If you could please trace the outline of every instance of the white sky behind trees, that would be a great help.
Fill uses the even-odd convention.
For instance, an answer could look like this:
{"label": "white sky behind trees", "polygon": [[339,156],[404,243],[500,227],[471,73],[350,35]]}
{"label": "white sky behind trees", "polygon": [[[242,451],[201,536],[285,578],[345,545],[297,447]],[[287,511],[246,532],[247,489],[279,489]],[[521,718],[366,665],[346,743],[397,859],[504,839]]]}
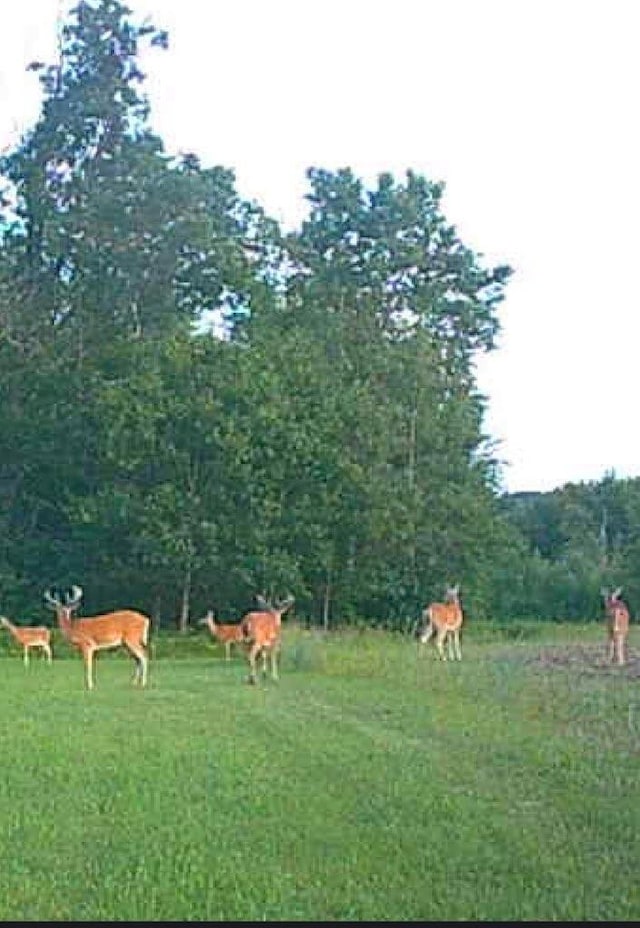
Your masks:
{"label": "white sky behind trees", "polygon": [[[639,477],[640,309],[639,287],[640,155],[638,104],[640,93],[640,2],[633,0],[150,0],[126,0],[137,21],[147,17],[169,32],[169,51],[151,50],[143,59],[153,127],[169,152],[194,151],[205,165],[221,164],[235,171],[239,194],[258,203],[289,229],[306,215],[307,167],[349,168],[371,185],[379,172],[391,171],[400,182],[409,168],[447,185],[442,208],[466,244],[482,255],[484,264],[508,263],[515,271],[498,311],[502,330],[496,350],[478,361],[478,384],[489,400],[485,431],[497,441],[506,491],[550,490],[569,481],[598,480],[612,470],[617,477]],[[39,115],[41,98],[37,76],[24,70],[30,60],[56,60],[56,18],[74,5],[72,0],[4,0],[0,36],[0,151],[14,144]]]}

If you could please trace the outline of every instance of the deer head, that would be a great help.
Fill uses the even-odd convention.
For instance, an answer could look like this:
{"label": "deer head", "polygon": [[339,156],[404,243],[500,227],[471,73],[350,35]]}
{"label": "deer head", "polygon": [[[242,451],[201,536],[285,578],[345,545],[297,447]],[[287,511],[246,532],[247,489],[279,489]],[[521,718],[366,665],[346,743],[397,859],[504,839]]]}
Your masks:
{"label": "deer head", "polygon": [[601,596],[603,597],[606,606],[610,606],[618,602],[620,597],[622,593],[623,587],[619,587],[610,593],[607,588],[601,588]]}
{"label": "deer head", "polygon": [[445,602],[452,603],[457,603],[459,599],[459,585],[455,585],[447,588],[445,596]]}
{"label": "deer head", "polygon": [[212,610],[208,610],[206,616],[200,619],[198,623],[200,625],[208,625],[215,624],[215,612]]}

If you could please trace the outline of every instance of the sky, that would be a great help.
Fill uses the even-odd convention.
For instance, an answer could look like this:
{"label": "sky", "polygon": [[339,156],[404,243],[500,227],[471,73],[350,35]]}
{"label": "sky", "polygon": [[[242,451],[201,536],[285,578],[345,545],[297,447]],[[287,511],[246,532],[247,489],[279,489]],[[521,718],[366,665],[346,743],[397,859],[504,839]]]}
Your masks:
{"label": "sky", "polygon": [[[550,491],[567,483],[640,476],[639,356],[640,134],[638,130],[640,3],[635,0],[198,0],[126,0],[137,22],[146,17],[169,33],[169,50],[152,49],[143,59],[152,125],[169,152],[194,151],[205,166],[220,164],[234,170],[239,195],[257,202],[286,228],[295,228],[306,216],[307,168],[350,168],[370,186],[387,170],[401,183],[408,168],[445,184],[443,214],[486,266],[505,263],[515,270],[497,312],[502,329],[495,350],[477,360],[477,384],[488,400],[484,430],[495,442],[506,492]],[[0,151],[10,148],[39,115],[41,100],[38,78],[24,69],[34,59],[53,62],[56,56],[56,22],[74,4],[69,0],[2,0],[7,9],[0,34]]]}

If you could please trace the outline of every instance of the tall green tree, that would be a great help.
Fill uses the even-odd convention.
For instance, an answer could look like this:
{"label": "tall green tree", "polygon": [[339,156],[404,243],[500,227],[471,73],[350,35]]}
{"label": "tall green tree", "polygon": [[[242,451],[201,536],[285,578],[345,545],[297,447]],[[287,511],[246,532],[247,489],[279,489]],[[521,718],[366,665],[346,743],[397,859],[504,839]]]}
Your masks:
{"label": "tall green tree", "polygon": [[389,173],[381,175],[371,191],[349,170],[332,172],[311,169],[310,218],[287,242],[292,261],[284,301],[278,312],[278,324],[312,333],[330,362],[332,378],[325,389],[344,398],[340,447],[356,479],[349,494],[343,494],[340,521],[343,552],[336,574],[349,568],[361,584],[348,583],[353,603],[382,613],[391,593],[400,610],[415,609],[419,601],[462,572],[467,578],[474,561],[471,551],[483,548],[474,540],[491,536],[491,497],[495,467],[482,436],[483,401],[476,389],[473,361],[477,352],[492,349],[499,324],[495,312],[510,274],[509,267],[483,268],[480,258],[462,243],[441,212],[442,187],[408,171],[405,183],[396,183]]}
{"label": "tall green tree", "polygon": [[[192,154],[169,160],[147,123],[149,109],[138,59],[143,44],[166,47],[167,35],[150,24],[134,25],[128,9],[116,0],[80,0],[62,29],[58,63],[33,63],[44,92],[42,115],[20,145],[0,162],[5,182],[0,224],[0,362],[7,375],[2,381],[4,435],[11,454],[3,456],[0,477],[4,522],[13,540],[7,575],[32,576],[33,565],[47,561],[51,573],[87,574],[105,559],[114,571],[142,563],[125,540],[153,533],[150,513],[168,507],[167,474],[176,463],[172,444],[159,442],[155,452],[165,455],[164,493],[155,485],[152,507],[145,468],[119,467],[127,476],[127,488],[105,449],[104,431],[121,436],[120,414],[129,403],[130,457],[135,436],[166,427],[155,411],[178,403],[172,365],[158,366],[154,356],[167,357],[176,338],[189,338],[191,327],[209,313],[244,312],[269,300],[272,285],[269,268],[278,228],[258,208],[239,199],[232,170],[218,167],[204,169]],[[184,467],[174,489],[176,512],[187,513],[192,492]],[[175,534],[182,532],[181,555],[193,545],[184,519],[174,515]],[[122,557],[115,557],[115,537],[120,537]],[[150,545],[139,542],[148,561]]]}

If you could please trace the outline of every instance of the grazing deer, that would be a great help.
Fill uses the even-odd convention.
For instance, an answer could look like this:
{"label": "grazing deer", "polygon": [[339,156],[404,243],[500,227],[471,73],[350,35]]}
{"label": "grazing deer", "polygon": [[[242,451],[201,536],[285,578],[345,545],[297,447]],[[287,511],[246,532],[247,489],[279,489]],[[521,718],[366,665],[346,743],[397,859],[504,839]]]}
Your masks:
{"label": "grazing deer", "polygon": [[216,622],[213,611],[209,610],[206,616],[200,620],[198,624],[207,626],[213,638],[224,644],[226,653],[226,661],[230,660],[231,656],[231,648],[233,644],[240,645],[245,641],[244,631],[241,624],[221,624]]}
{"label": "grazing deer", "polygon": [[29,666],[29,651],[33,648],[40,648],[45,653],[48,663],[52,664],[52,652],[50,642],[51,636],[50,629],[44,626],[36,626],[20,627],[15,625],[6,617],[0,615],[0,625],[7,629],[16,642],[23,648],[23,659],[25,666]]}
{"label": "grazing deer", "polygon": [[463,621],[463,615],[459,599],[459,586],[448,588],[444,603],[432,603],[423,610],[422,617],[425,624],[419,640],[419,652],[435,633],[436,637],[435,642],[440,658],[446,660],[444,645],[448,641],[449,659],[461,660],[460,631]]}
{"label": "grazing deer", "polygon": [[267,658],[270,657],[272,678],[277,681],[278,677],[277,662],[281,645],[281,623],[282,615],[292,606],[295,601],[293,597],[289,597],[275,605],[271,605],[261,596],[256,596],[256,600],[261,609],[245,614],[241,622],[245,640],[249,646],[248,657],[250,669],[248,683],[256,684],[256,664],[258,657],[262,657],[262,666],[263,676],[267,676]]}
{"label": "grazing deer", "polygon": [[608,657],[611,662],[617,660],[618,665],[623,665],[625,661],[625,652],[630,618],[627,605],[619,599],[623,588],[618,588],[610,594],[607,589],[602,589],[601,594],[604,600],[606,616],[606,623],[608,646]]}
{"label": "grazing deer", "polygon": [[93,664],[95,652],[122,646],[126,647],[136,662],[134,682],[145,686],[147,681],[148,658],[146,652],[150,621],[148,617],[136,611],[130,610],[121,610],[85,618],[72,618],[72,612],[79,606],[83,593],[80,587],[74,585],[63,603],[58,596],[48,591],[44,595],[46,604],[55,610],[59,627],[64,637],[81,652],[84,661],[86,686],[90,691],[94,686]]}

